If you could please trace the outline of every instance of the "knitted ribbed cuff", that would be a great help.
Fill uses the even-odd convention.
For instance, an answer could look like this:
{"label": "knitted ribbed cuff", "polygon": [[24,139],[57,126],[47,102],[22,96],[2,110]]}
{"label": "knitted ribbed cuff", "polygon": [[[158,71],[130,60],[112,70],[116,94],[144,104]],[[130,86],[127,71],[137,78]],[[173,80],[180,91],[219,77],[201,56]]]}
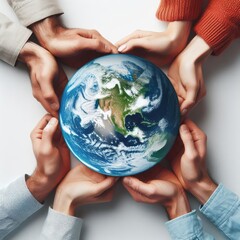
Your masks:
{"label": "knitted ribbed cuff", "polygon": [[206,11],[205,13],[195,27],[195,31],[197,35],[198,35],[212,48],[213,52],[214,55],[218,55],[236,38],[238,33],[239,33],[239,28],[234,24],[227,19],[226,15],[224,15],[220,12],[216,11]]}
{"label": "knitted ribbed cuff", "polygon": [[160,20],[165,21],[191,21],[197,19],[201,12],[202,0],[162,0],[160,4],[156,13],[156,17]]}

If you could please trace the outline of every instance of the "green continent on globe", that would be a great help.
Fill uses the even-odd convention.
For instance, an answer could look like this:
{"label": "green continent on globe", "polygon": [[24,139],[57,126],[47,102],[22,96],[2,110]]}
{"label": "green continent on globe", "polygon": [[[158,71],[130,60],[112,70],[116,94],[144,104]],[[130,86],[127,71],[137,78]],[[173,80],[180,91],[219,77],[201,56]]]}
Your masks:
{"label": "green continent on globe", "polygon": [[103,85],[101,90],[103,95],[107,96],[99,100],[99,105],[101,109],[105,112],[107,111],[111,111],[110,119],[114,126],[116,131],[117,131],[125,136],[129,134],[125,126],[125,119],[128,114],[134,115],[136,112],[141,114],[141,110],[142,106],[140,104],[138,107],[138,102],[139,98],[143,99],[146,92],[146,88],[145,86],[147,82],[140,79],[140,78],[133,82],[126,81],[126,80],[114,78],[109,81],[107,81],[105,77],[102,81]]}

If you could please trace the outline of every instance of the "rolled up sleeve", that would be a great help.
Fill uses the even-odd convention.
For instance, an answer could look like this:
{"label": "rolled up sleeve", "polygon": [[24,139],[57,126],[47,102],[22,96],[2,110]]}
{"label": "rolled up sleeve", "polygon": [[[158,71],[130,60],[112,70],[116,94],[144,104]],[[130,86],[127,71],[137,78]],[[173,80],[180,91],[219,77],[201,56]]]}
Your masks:
{"label": "rolled up sleeve", "polygon": [[34,23],[50,16],[55,15],[62,14],[63,12],[58,3],[57,0],[8,0],[9,5],[12,7],[17,16],[19,20],[24,26],[28,26]]}
{"label": "rolled up sleeve", "polygon": [[0,59],[13,66],[15,65],[16,61],[21,50],[31,35],[32,33],[30,30],[23,26],[17,23],[12,22],[11,20],[4,15],[0,13]]}

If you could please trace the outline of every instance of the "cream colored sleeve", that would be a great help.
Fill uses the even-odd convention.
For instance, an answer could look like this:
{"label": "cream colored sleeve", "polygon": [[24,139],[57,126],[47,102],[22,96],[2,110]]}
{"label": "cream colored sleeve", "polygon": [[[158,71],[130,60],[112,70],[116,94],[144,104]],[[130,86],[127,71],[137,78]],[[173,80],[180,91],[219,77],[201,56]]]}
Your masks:
{"label": "cream colored sleeve", "polygon": [[8,0],[9,5],[12,7],[17,16],[19,20],[24,26],[28,26],[36,22],[53,15],[62,14],[63,12],[58,3],[57,0]]}
{"label": "cream colored sleeve", "polygon": [[20,52],[22,48],[28,40],[32,33],[30,30],[23,26],[18,23],[13,22],[8,18],[4,15],[0,13],[0,59],[13,66],[15,65],[17,59]]}

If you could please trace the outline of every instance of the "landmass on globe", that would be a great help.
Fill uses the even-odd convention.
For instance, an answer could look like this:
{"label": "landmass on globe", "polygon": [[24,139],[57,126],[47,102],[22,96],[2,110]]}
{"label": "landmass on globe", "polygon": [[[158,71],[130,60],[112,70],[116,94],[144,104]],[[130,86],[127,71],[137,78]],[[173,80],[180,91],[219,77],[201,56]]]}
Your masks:
{"label": "landmass on globe", "polygon": [[170,82],[162,71],[154,65],[146,60],[128,55],[122,55],[118,54],[105,56],[92,61],[77,71],[68,84],[63,95],[60,112],[60,121],[64,137],[69,147],[75,156],[86,165],[92,169],[107,175],[122,176],[135,174],[145,170],[153,166],[164,158],[173,144],[177,134],[179,126],[179,108],[176,94]]}

